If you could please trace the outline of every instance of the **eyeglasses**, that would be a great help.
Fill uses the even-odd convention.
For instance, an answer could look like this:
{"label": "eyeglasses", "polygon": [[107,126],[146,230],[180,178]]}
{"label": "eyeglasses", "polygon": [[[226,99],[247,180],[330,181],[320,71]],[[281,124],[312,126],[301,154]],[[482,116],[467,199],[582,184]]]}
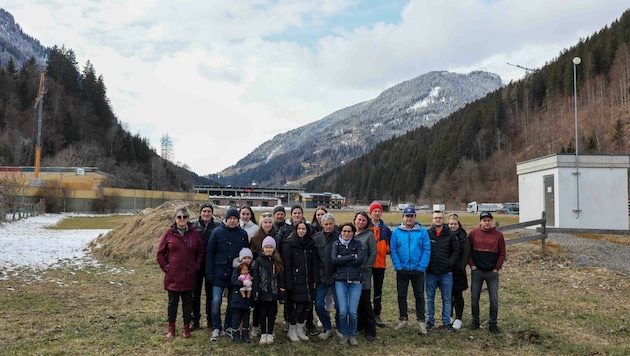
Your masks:
{"label": "eyeglasses", "polygon": [[189,216],[188,215],[185,215],[181,216],[177,216],[177,219],[188,219]]}
{"label": "eyeglasses", "polygon": [[264,218],[272,217],[272,214],[270,213],[263,213],[262,212],[261,217]]}

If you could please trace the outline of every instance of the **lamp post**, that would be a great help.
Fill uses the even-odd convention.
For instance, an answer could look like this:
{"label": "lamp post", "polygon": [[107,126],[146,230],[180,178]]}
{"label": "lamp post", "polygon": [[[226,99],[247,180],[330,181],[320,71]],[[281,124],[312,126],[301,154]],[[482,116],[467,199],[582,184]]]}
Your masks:
{"label": "lamp post", "polygon": [[573,211],[577,213],[576,219],[578,218],[580,213],[579,196],[579,154],[578,131],[578,110],[577,87],[576,71],[577,65],[581,64],[581,57],[574,57],[572,61],[573,63],[573,70],[574,92],[575,121],[575,158],[576,172],[574,173],[576,176],[576,196],[577,206],[575,210]]}

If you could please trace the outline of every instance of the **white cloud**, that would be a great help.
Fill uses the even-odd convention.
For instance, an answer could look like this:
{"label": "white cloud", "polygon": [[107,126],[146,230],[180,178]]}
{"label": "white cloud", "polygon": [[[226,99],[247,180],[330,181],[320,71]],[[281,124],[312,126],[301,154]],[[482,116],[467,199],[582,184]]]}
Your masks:
{"label": "white cloud", "polygon": [[469,71],[479,69],[498,73],[506,82],[523,77],[524,70],[511,66],[507,62],[531,68],[539,67],[562,51],[617,19],[628,6],[621,0],[528,1],[512,0],[476,0],[408,1],[397,17],[369,18],[357,9],[383,6],[379,1],[358,2],[353,0],[249,1],[101,1],[81,2],[61,0],[43,2],[7,0],[2,6],[13,15],[26,33],[38,39],[46,46],[63,45],[75,51],[80,68],[90,59],[98,73],[103,75],[115,113],[131,132],[148,138],[157,147],[161,136],[167,132],[174,142],[175,160],[187,164],[199,174],[216,172],[234,163],[266,140],[277,134],[319,119],[336,110],[374,97],[389,86],[433,70]]}

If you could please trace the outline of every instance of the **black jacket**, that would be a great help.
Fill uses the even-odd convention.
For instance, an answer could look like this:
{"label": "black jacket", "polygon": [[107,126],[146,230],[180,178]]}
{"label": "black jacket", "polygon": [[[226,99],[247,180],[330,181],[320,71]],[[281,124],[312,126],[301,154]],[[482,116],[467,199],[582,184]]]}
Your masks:
{"label": "black jacket", "polygon": [[466,269],[471,252],[471,248],[466,231],[461,227],[453,234],[455,234],[460,247],[460,251],[457,263],[453,267],[453,291],[462,291],[468,289],[468,282],[467,278]]}
{"label": "black jacket", "polygon": [[275,264],[272,256],[268,256],[261,254],[256,259],[253,265],[253,285],[254,301],[278,301],[278,279],[282,278],[281,274],[277,273]]}
{"label": "black jacket", "polygon": [[329,284],[334,284],[334,279],[333,277],[334,269],[331,258],[332,245],[338,240],[339,233],[336,228],[332,231],[334,232],[327,233],[323,231],[318,232],[313,238],[319,257],[319,279],[320,283]]}
{"label": "black jacket", "polygon": [[430,260],[426,272],[430,274],[443,274],[451,272],[454,265],[458,262],[459,254],[459,243],[451,230],[445,225],[443,225],[443,229],[439,237],[437,236],[435,226],[432,225],[427,231],[428,233],[431,245],[431,251]]}
{"label": "black jacket", "polygon": [[319,277],[318,256],[313,239],[309,236],[300,238],[292,234],[284,242],[282,246],[282,256],[284,271],[281,287],[286,289],[290,302],[312,302],[314,299],[314,285],[319,282]]}
{"label": "black jacket", "polygon": [[365,249],[361,243],[357,238],[353,237],[347,246],[341,243],[339,239],[333,244],[331,252],[331,260],[336,269],[334,276],[335,281],[358,281],[362,282],[364,277],[362,270],[362,266],[367,258]]}

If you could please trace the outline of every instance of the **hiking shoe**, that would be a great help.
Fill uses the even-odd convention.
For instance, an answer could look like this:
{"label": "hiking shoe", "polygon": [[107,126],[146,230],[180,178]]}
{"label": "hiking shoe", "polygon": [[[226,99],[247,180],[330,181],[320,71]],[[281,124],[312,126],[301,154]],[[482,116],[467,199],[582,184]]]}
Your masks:
{"label": "hiking shoe", "polygon": [[490,325],[489,326],[489,332],[496,335],[496,334],[500,334],[500,331],[497,325],[496,324],[492,324]]}
{"label": "hiking shoe", "polygon": [[348,343],[349,341],[350,345],[354,346],[358,346],[359,345],[358,341],[355,336],[349,336],[348,339]]}
{"label": "hiking shoe", "polygon": [[420,333],[424,335],[426,335],[427,334],[429,330],[428,328],[428,324],[423,321],[419,321],[418,324]]}
{"label": "hiking shoe", "polygon": [[434,327],[434,323],[428,322],[426,324],[426,328],[427,332],[430,332]]}
{"label": "hiking shoe", "polygon": [[457,330],[461,329],[462,325],[462,323],[460,319],[456,319],[452,325],[453,329]]}
{"label": "hiking shoe", "polygon": [[326,340],[333,336],[333,331],[331,330],[324,330],[323,332],[318,335],[320,339],[325,340]]}
{"label": "hiking shoe", "polygon": [[452,325],[453,324],[445,324],[447,325],[443,325],[442,328],[443,329],[449,332],[455,332],[455,330]]}
{"label": "hiking shoe", "polygon": [[470,330],[476,330],[480,328],[480,325],[478,321],[473,321],[470,326]]}
{"label": "hiking shoe", "polygon": [[382,328],[386,327],[386,325],[382,320],[380,316],[381,315],[377,315],[376,317],[375,315],[375,322],[377,326]]}
{"label": "hiking shoe", "polygon": [[342,333],[338,340],[339,344],[343,345],[347,345],[348,343],[348,338],[344,335]]}
{"label": "hiking shoe", "polygon": [[366,337],[365,335],[366,340],[371,342],[375,340],[375,336],[371,335],[367,335]]}
{"label": "hiking shoe", "polygon": [[320,333],[316,326],[312,324],[309,326],[310,325],[306,325],[305,329],[308,334],[312,336],[317,335]]}
{"label": "hiking shoe", "polygon": [[408,322],[408,320],[400,320],[400,321],[396,327],[395,326],[395,330],[397,330],[397,331],[402,329],[407,326]]}
{"label": "hiking shoe", "polygon": [[219,339],[221,332],[219,329],[213,329],[212,334],[210,340],[211,341],[217,341]]}

